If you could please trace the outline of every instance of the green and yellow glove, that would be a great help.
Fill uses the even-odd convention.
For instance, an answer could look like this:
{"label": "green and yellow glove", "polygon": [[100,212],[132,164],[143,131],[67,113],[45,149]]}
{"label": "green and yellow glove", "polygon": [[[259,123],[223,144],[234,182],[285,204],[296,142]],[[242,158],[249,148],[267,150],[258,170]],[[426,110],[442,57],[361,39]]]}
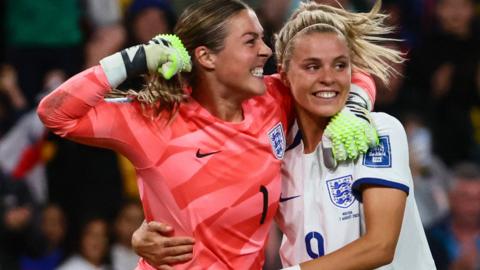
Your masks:
{"label": "green and yellow glove", "polygon": [[181,41],[177,36],[168,34],[156,35],[148,44],[137,45],[123,50],[112,55],[106,57],[101,60],[100,64],[106,75],[111,87],[115,88],[123,82],[127,78],[134,77],[143,74],[157,72],[162,75],[165,79],[169,79],[179,72],[190,72],[192,67],[191,59]]}
{"label": "green and yellow glove", "polygon": [[366,153],[370,147],[378,145],[379,142],[377,132],[369,113],[372,106],[366,93],[359,87],[352,84],[349,97],[344,108],[332,118],[326,129],[322,138],[322,147],[324,162],[327,168],[333,169],[337,166],[337,162],[356,159],[360,155]]}

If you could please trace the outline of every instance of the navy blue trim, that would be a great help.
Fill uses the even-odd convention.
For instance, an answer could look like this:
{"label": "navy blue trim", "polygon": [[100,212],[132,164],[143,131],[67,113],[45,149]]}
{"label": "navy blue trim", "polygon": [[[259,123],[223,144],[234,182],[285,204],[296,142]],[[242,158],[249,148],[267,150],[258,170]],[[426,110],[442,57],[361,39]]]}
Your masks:
{"label": "navy blue trim", "polygon": [[408,197],[409,193],[409,187],[405,185],[400,183],[387,180],[378,178],[361,178],[354,182],[352,186],[352,193],[359,202],[362,202],[361,190],[361,186],[364,185],[372,185],[388,187],[401,190],[405,192]]}
{"label": "navy blue trim", "polygon": [[286,151],[288,151],[294,148],[300,144],[302,140],[302,135],[300,130],[298,130],[297,134],[296,134],[292,143],[293,144],[291,144],[287,147]]}

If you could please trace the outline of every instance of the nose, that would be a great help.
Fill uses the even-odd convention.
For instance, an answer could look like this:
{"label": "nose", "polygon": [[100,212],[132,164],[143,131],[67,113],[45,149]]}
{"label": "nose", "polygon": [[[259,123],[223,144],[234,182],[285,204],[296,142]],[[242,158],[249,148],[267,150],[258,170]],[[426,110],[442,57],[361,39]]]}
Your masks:
{"label": "nose", "polygon": [[334,70],[333,69],[325,66],[319,74],[319,80],[322,84],[327,85],[329,85],[333,84],[334,80],[334,73],[333,75]]}
{"label": "nose", "polygon": [[262,39],[262,45],[259,51],[259,55],[264,57],[269,58],[272,54],[272,50]]}

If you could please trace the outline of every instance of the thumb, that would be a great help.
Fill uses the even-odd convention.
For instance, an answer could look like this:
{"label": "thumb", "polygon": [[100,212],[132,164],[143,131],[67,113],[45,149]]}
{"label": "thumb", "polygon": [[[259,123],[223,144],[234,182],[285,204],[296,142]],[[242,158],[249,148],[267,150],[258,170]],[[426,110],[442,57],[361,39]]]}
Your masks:
{"label": "thumb", "polygon": [[175,57],[171,57],[173,61],[168,61],[164,63],[159,67],[157,71],[167,80],[168,80],[173,77],[176,73],[178,69],[178,61],[174,61],[177,59]]}
{"label": "thumb", "polygon": [[153,221],[152,221],[147,223],[147,229],[152,232],[156,232],[159,233],[164,236],[171,235],[174,233],[174,228],[171,226],[167,224],[161,222]]}

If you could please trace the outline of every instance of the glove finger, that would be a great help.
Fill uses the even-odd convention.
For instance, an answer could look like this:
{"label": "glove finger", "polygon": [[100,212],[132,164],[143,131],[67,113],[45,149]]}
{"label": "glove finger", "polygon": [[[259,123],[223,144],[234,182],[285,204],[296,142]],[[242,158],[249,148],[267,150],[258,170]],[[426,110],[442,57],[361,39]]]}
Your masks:
{"label": "glove finger", "polygon": [[369,145],[369,141],[366,134],[367,131],[364,129],[360,129],[360,132],[357,133],[355,137],[356,146],[359,154],[364,154],[368,151]]}
{"label": "glove finger", "polygon": [[378,145],[379,144],[379,140],[378,136],[377,131],[374,126],[367,126],[365,130],[365,133],[369,147],[373,147]]}
{"label": "glove finger", "polygon": [[[345,148],[342,141],[342,131],[343,129],[339,126],[337,125],[335,121],[331,121],[324,132],[323,136],[329,139],[325,142],[331,142],[331,146],[333,157],[336,161],[342,161],[346,160],[347,156],[346,153]],[[336,118],[335,116],[334,119]]]}
{"label": "glove finger", "polygon": [[354,139],[349,137],[345,143],[345,146],[348,158],[351,159],[353,159],[357,157],[359,153]]}
{"label": "glove finger", "polygon": [[173,62],[169,61],[163,64],[158,68],[158,72],[167,80],[168,80],[173,77],[176,73],[177,72],[178,64],[177,64]]}
{"label": "glove finger", "polygon": [[182,68],[181,71],[184,72],[191,72],[192,68],[191,60],[190,62],[189,60],[185,62],[182,62],[182,66],[181,64]]}
{"label": "glove finger", "polygon": [[345,147],[344,144],[339,143],[333,145],[333,155],[335,159],[339,161],[343,161],[347,159],[347,152]]}

